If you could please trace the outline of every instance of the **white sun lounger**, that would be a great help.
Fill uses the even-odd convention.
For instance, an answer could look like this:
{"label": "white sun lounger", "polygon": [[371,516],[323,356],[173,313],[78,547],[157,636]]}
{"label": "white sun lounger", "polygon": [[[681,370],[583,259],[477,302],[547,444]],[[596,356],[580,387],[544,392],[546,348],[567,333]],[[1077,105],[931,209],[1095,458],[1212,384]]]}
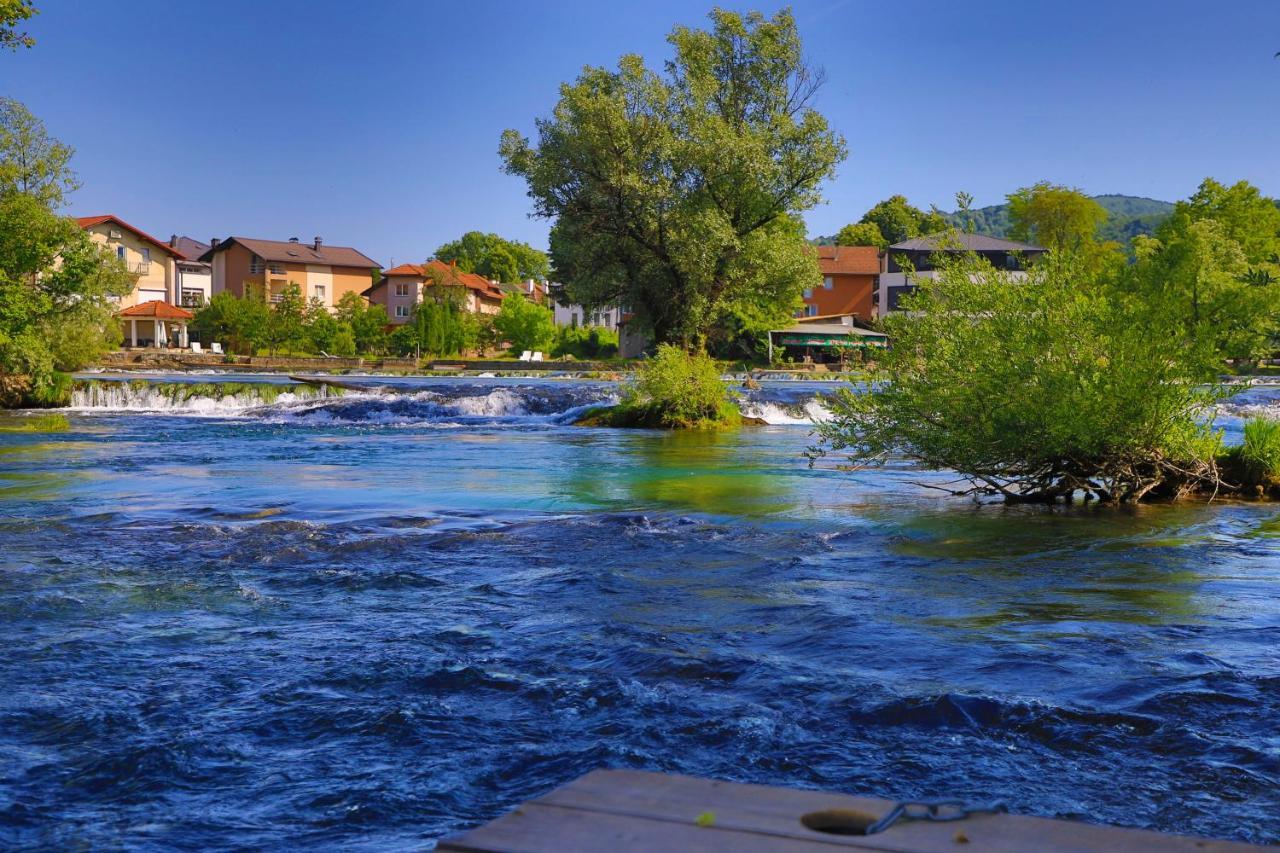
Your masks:
{"label": "white sun lounger", "polygon": [[211,352],[215,354],[223,354],[222,344],[218,342],[214,342],[210,344]]}
{"label": "white sun lounger", "polygon": [[526,350],[519,356],[519,360],[525,362],[533,360],[533,354],[529,351]]}
{"label": "white sun lounger", "polygon": [[190,348],[191,352],[195,354],[202,354],[202,345],[198,342],[190,342]]}
{"label": "white sun lounger", "polygon": [[535,351],[532,355],[531,361],[540,362],[544,360],[544,354],[540,351]]}

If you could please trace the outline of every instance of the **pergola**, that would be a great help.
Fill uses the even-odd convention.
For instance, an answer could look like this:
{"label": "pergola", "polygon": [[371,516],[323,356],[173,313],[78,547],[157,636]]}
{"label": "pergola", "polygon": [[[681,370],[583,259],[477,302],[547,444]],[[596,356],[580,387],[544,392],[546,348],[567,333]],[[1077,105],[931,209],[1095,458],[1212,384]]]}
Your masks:
{"label": "pergola", "polygon": [[125,323],[126,340],[131,347],[139,347],[140,329],[142,340],[148,341],[150,346],[161,347],[167,346],[172,339],[180,349],[189,346],[187,325],[195,317],[192,312],[160,300],[153,300],[122,310],[118,315]]}

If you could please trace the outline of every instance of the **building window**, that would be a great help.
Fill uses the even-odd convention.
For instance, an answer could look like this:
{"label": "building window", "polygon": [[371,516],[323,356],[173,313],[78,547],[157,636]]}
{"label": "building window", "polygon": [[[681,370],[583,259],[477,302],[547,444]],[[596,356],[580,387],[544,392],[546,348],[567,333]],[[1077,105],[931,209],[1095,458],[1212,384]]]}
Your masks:
{"label": "building window", "polygon": [[810,317],[817,316],[818,310],[817,306],[812,305],[808,305],[806,308],[806,314]]}
{"label": "building window", "polygon": [[187,289],[183,288],[181,298],[181,303],[183,307],[199,307],[203,305],[203,291],[198,289]]}
{"label": "building window", "polygon": [[268,266],[269,272],[275,275],[285,275],[285,269],[283,264],[273,263]]}
{"label": "building window", "polygon": [[826,276],[823,283],[824,289],[828,290],[832,290],[834,286],[833,278],[830,276]]}
{"label": "building window", "polygon": [[123,246],[118,246],[116,250],[117,258],[122,261],[126,260],[126,248]]}
{"label": "building window", "polygon": [[249,272],[255,275],[263,273],[264,269],[264,262],[262,258],[256,255],[251,256]]}
{"label": "building window", "polygon": [[407,318],[409,315],[409,307],[405,305],[397,305],[395,308],[395,316],[398,318]]}
{"label": "building window", "polygon": [[324,302],[326,299],[326,285],[313,285],[313,292],[314,298]]}
{"label": "building window", "polygon": [[575,329],[578,325],[578,314],[574,311],[571,315],[571,319],[570,326]]}
{"label": "building window", "polygon": [[404,297],[409,295],[409,285],[406,283],[397,283],[395,286],[395,295],[397,296]]}
{"label": "building window", "polygon": [[142,258],[144,263],[149,263],[151,259],[151,253],[149,248],[144,248],[141,250]]}
{"label": "building window", "polygon": [[812,292],[813,294],[812,288],[805,288],[803,291],[803,298],[807,299],[812,298]]}

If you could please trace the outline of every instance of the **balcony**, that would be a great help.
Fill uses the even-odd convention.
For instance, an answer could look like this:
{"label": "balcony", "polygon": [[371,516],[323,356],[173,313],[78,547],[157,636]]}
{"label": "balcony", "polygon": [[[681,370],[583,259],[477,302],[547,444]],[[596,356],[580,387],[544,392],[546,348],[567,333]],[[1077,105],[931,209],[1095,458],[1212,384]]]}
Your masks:
{"label": "balcony", "polygon": [[140,261],[135,264],[129,265],[129,273],[140,276],[144,276],[149,274],[151,265],[149,261]]}

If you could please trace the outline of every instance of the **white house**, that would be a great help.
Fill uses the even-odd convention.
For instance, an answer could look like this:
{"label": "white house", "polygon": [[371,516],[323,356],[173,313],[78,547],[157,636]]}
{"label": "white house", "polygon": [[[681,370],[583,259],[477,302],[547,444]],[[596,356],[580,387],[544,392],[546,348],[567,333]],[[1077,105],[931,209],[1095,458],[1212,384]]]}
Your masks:
{"label": "white house", "polygon": [[552,283],[549,287],[549,296],[556,327],[601,327],[613,330],[619,329],[623,316],[622,308],[614,307],[588,309],[580,305],[569,303],[564,296],[563,285]]}
{"label": "white house", "polygon": [[176,262],[177,283],[175,289],[175,304],[188,309],[198,308],[208,303],[212,295],[212,264],[197,260],[210,249],[210,245],[186,236],[172,235],[168,244],[182,254],[184,258]]}

